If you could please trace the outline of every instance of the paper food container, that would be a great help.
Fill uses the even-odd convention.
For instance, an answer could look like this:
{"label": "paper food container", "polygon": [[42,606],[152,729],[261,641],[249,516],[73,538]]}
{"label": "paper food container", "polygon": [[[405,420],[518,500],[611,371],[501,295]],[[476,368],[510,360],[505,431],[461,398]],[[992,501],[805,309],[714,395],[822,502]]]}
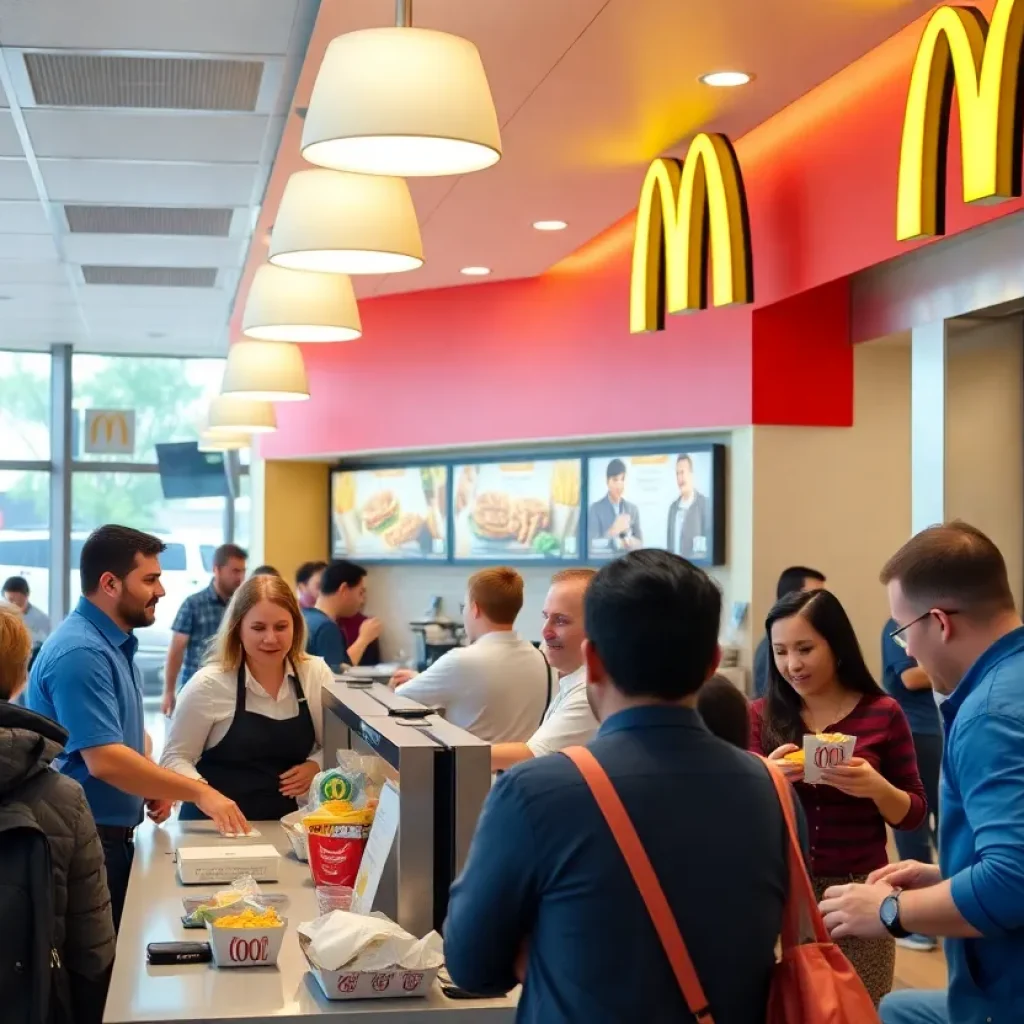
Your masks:
{"label": "paper food container", "polygon": [[853,756],[857,737],[847,736],[840,741],[826,740],[815,734],[805,734],[803,742],[804,758],[804,781],[811,784],[821,783],[821,773],[824,768],[833,767],[847,763]]}
{"label": "paper food container", "polygon": [[308,862],[308,846],[306,830],[302,824],[302,818],[309,813],[308,809],[303,808],[287,815],[281,819],[281,825],[289,840],[293,853],[299,861]]}
{"label": "paper food container", "polygon": [[287,927],[287,920],[283,919],[281,925],[258,928],[234,928],[218,927],[211,923],[206,925],[215,966],[219,968],[264,967],[276,965]]}
{"label": "paper food container", "polygon": [[343,969],[332,971],[322,969],[311,960],[306,950],[306,944],[300,935],[300,941],[311,973],[316,979],[327,1000],[375,999],[384,998],[421,997],[429,993],[436,980],[440,967],[421,970],[411,970],[397,966],[377,971],[354,971]]}
{"label": "paper food container", "polygon": [[243,875],[250,875],[258,882],[269,882],[278,880],[280,868],[280,856],[274,846],[266,844],[241,845],[226,845],[211,847],[179,847],[176,853],[178,876],[183,884],[229,883]]}

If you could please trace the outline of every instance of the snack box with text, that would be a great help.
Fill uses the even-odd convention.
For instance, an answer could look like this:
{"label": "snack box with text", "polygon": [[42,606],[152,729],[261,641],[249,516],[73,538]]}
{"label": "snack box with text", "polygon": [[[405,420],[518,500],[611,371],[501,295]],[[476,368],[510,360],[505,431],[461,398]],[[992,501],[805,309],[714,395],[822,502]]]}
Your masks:
{"label": "snack box with text", "polygon": [[856,737],[838,733],[820,733],[818,734],[805,734],[803,742],[804,766],[803,780],[810,784],[820,784],[822,777],[822,770],[827,768],[845,764],[853,757],[856,743]]}
{"label": "snack box with text", "polygon": [[325,970],[315,964],[306,951],[306,944],[300,935],[300,940],[310,971],[328,1000],[376,999],[380,998],[423,997],[429,993],[437,978],[439,967],[422,970],[407,969],[397,966],[377,971]]}
{"label": "snack box with text", "polygon": [[231,927],[221,927],[212,922],[206,925],[214,963],[217,968],[267,967],[276,965],[287,927],[287,919],[281,919],[279,925],[269,925],[257,928]]}
{"label": "snack box with text", "polygon": [[249,875],[258,882],[268,882],[277,881],[280,869],[280,855],[274,846],[268,844],[256,845],[239,844],[210,847],[180,847],[176,852],[179,879],[184,884],[230,883],[239,876]]}

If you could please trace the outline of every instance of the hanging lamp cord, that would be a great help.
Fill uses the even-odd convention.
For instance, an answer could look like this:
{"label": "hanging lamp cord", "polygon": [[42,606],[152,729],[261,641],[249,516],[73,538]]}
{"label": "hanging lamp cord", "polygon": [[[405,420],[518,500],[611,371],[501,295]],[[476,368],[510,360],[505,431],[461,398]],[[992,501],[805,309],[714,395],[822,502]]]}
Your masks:
{"label": "hanging lamp cord", "polygon": [[412,0],[396,0],[396,27],[412,27],[413,23],[412,10]]}

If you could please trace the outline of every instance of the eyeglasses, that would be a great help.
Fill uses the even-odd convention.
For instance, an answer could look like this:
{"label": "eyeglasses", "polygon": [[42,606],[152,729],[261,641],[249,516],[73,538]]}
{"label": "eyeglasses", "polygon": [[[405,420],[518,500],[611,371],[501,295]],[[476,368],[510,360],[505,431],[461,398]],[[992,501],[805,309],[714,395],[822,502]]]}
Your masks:
{"label": "eyeglasses", "polygon": [[890,638],[901,648],[907,650],[907,642],[903,635],[909,628],[919,622],[926,620],[936,612],[940,611],[947,616],[951,616],[957,614],[959,610],[955,610],[933,608],[925,612],[904,625],[889,633]]}

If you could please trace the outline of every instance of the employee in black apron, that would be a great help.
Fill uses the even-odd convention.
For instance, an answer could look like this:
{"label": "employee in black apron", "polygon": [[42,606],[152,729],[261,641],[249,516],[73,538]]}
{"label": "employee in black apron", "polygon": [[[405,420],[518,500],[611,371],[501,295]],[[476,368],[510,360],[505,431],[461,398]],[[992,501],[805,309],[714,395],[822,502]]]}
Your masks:
{"label": "employee in black apron", "polygon": [[[246,581],[236,593],[225,614],[210,657],[181,692],[161,761],[163,766],[203,780],[236,801],[249,821],[279,820],[303,804],[313,777],[320,768],[321,688],[334,677],[322,659],[305,655],[305,624],[293,592],[280,577],[258,576]],[[191,821],[205,816],[192,803],[182,805],[180,818]]]}

